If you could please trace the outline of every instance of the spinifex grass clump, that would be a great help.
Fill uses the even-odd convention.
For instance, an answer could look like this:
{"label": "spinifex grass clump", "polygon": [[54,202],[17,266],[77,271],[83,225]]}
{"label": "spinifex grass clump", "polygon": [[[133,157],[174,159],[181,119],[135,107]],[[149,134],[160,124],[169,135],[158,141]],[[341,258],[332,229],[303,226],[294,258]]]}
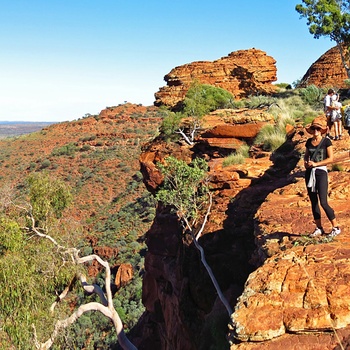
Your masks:
{"label": "spinifex grass clump", "polygon": [[228,156],[223,160],[223,167],[224,167],[235,164],[240,164],[244,163],[245,159],[249,157],[249,146],[247,145],[242,145],[241,147],[234,152]]}

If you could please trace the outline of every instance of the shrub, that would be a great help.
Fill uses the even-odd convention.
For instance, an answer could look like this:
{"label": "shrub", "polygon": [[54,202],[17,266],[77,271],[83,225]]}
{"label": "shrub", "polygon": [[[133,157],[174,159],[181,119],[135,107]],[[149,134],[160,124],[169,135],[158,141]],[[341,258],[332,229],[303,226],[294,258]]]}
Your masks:
{"label": "shrub", "polygon": [[225,167],[234,164],[240,164],[244,163],[245,158],[249,157],[249,146],[247,145],[242,145],[240,148],[230,155],[223,160],[223,167]]}
{"label": "shrub", "polygon": [[[28,234],[29,230],[23,229],[25,217],[22,211],[17,212],[16,208],[6,213],[0,212],[0,286],[1,290],[0,307],[1,333],[7,337],[1,337],[2,348],[32,349],[36,346],[32,343],[33,335],[31,325],[35,323],[39,338],[46,338],[51,331],[53,321],[52,316],[48,311],[57,292],[63,290],[69,283],[76,272],[74,264],[65,264],[65,260],[58,249],[53,249],[46,239],[38,238]],[[48,220],[53,227],[53,222],[50,218],[59,217],[66,204],[60,194],[60,182],[57,183],[46,175],[39,173],[29,177],[27,183],[28,195],[32,208],[32,213],[36,218],[36,222],[40,227],[47,226]],[[64,231],[64,224],[58,225],[61,237]],[[69,311],[62,304],[60,312]]]}
{"label": "shrub", "polygon": [[325,91],[323,89],[319,88],[318,88],[314,85],[309,85],[309,86],[305,88],[301,88],[299,91],[300,95],[304,102],[311,106],[315,108],[319,108],[322,107],[324,95],[325,95]]}
{"label": "shrub", "polygon": [[160,128],[160,132],[164,135],[166,141],[175,140],[173,139],[178,138],[178,134],[175,133],[179,129],[183,115],[180,113],[170,112],[172,111],[163,108],[161,111],[161,115],[163,116],[163,120]]}
{"label": "shrub", "polygon": [[80,149],[81,152],[89,151],[91,148],[91,146],[87,144],[83,145]]}
{"label": "shrub", "polygon": [[305,127],[308,124],[310,124],[314,118],[319,114],[314,112],[312,114],[312,112],[310,113],[305,113],[303,117],[304,117],[303,123]]}
{"label": "shrub", "polygon": [[[201,84],[197,81],[194,81],[187,92],[184,100],[176,113],[165,109],[162,110],[164,117],[161,127],[161,132],[167,141],[171,140],[178,139],[180,133],[187,143],[193,144],[195,134],[200,126],[201,118],[212,111],[222,108],[232,107],[233,99],[233,95],[226,90],[211,85]],[[186,118],[184,125],[180,123]]]}
{"label": "shrub", "polygon": [[44,169],[50,167],[51,163],[52,162],[48,159],[47,159],[43,160],[43,161],[41,165],[41,169]]}
{"label": "shrub", "polygon": [[60,156],[65,155],[70,156],[74,156],[75,152],[78,148],[77,147],[74,143],[69,143],[65,145],[58,148],[53,149],[52,153],[50,154],[53,156]]}
{"label": "shrub", "polygon": [[60,218],[64,209],[72,202],[72,196],[70,190],[66,184],[59,180],[50,178],[47,174],[38,173],[32,175],[27,178],[27,183],[28,193],[33,210],[33,215],[36,219],[38,223],[42,223],[44,227],[46,227],[46,223],[53,218]]}
{"label": "shrub", "polygon": [[259,95],[260,96],[251,96],[246,102],[246,106],[251,109],[258,108],[265,106],[267,107],[272,105],[276,103],[276,99],[272,97]]}
{"label": "shrub", "polygon": [[260,144],[265,151],[274,151],[284,143],[286,139],[286,131],[273,125],[265,125],[260,131],[254,142],[256,144]]}
{"label": "shrub", "polygon": [[336,164],[332,164],[331,170],[334,171],[344,171],[344,167],[340,164],[334,163]]}
{"label": "shrub", "polygon": [[291,84],[287,83],[279,83],[274,85],[282,89],[286,89],[288,90],[292,89],[292,88]]}
{"label": "shrub", "polygon": [[203,182],[206,176],[208,167],[205,161],[199,158],[194,159],[192,163],[188,165],[185,161],[183,161],[170,156],[166,158],[166,165],[158,164],[159,167],[164,177],[164,182],[162,187],[158,192],[156,196],[157,199],[167,205],[171,205],[175,207],[177,212],[182,216],[193,219],[196,219],[202,206],[205,202],[208,189]]}
{"label": "shrub", "polygon": [[80,137],[80,141],[84,142],[91,141],[95,140],[96,139],[96,135],[87,135],[89,136],[85,136],[81,138]]}
{"label": "shrub", "polygon": [[183,113],[188,116],[195,116],[200,117],[205,115],[212,111],[223,108],[229,107],[234,99],[233,95],[229,92],[227,90],[210,85],[204,84],[194,81],[187,92],[185,98],[183,102]]}

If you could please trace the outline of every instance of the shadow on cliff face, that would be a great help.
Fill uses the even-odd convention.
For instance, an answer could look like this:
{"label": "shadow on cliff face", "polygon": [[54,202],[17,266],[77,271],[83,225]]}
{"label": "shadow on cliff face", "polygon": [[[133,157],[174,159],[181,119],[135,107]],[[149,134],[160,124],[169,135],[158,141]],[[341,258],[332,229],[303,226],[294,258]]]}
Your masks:
{"label": "shadow on cliff face", "polygon": [[[255,253],[256,249],[254,231],[255,222],[254,218],[257,211],[270,193],[293,182],[295,177],[289,174],[296,166],[300,158],[300,154],[294,150],[294,144],[289,140],[270,156],[274,165],[265,171],[262,176],[253,180],[250,186],[243,189],[232,199],[227,208],[226,213],[227,217],[225,221],[223,230],[209,233],[203,236],[200,241],[206,253],[207,260],[229,301],[230,305],[234,308],[238,298],[242,292],[249,274],[257,268],[259,263]],[[192,283],[211,290],[210,282],[204,283],[203,278],[209,279],[203,273],[201,282],[198,274],[194,274],[190,279]],[[210,338],[209,333],[203,331],[200,344],[198,349],[207,349],[206,344],[211,343],[215,340]],[[212,311],[207,316],[207,321],[212,315],[214,319],[214,309],[217,317],[220,309],[223,319],[225,311],[222,305],[216,301]],[[204,329],[210,325],[206,322]],[[226,323],[230,319],[226,317]],[[198,271],[202,269],[199,265]]]}
{"label": "shadow on cliff face", "polygon": [[254,216],[260,206],[265,200],[268,194],[279,188],[283,187],[292,182],[294,177],[289,175],[291,171],[295,168],[300,158],[299,153],[295,151],[289,140],[271,155],[273,166],[266,170],[262,176],[253,180],[250,186],[244,189],[238,193],[228,206],[227,211],[227,219],[224,223],[225,230],[229,231],[236,240],[248,241],[246,243],[254,249]]}

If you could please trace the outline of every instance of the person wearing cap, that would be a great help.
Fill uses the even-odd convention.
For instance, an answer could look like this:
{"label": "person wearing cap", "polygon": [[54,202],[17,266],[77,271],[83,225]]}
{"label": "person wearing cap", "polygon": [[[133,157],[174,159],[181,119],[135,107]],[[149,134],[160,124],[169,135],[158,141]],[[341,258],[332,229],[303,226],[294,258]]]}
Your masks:
{"label": "person wearing cap", "polygon": [[327,132],[327,123],[324,116],[318,116],[306,127],[306,131],[313,136],[306,141],[306,149],[304,157],[304,165],[306,169],[305,176],[305,180],[309,198],[311,202],[312,213],[316,226],[315,231],[309,237],[316,237],[325,234],[321,221],[321,215],[320,206],[321,206],[332,225],[332,229],[328,236],[329,237],[336,237],[341,231],[337,223],[334,211],[328,203],[328,174],[327,165],[333,163],[333,150],[332,141],[327,137],[322,136]]}

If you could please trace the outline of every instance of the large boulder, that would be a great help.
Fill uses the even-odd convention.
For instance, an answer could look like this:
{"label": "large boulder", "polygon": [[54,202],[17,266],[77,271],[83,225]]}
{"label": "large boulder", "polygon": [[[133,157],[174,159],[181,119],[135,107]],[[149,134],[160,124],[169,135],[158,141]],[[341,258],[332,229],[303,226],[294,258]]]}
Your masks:
{"label": "large boulder", "polygon": [[161,87],[159,91],[155,93],[156,100],[154,104],[158,106],[164,105],[170,107],[175,107],[182,102],[190,86],[193,81],[198,81],[203,84],[211,85],[222,88],[230,92],[237,98],[245,97],[252,94],[269,94],[275,92],[277,88],[271,83],[277,80],[277,71],[275,59],[268,55],[263,51],[254,48],[247,50],[241,50],[233,52],[226,56],[214,61],[199,61],[179,66],[171,70],[163,79],[167,82],[167,86]]}

